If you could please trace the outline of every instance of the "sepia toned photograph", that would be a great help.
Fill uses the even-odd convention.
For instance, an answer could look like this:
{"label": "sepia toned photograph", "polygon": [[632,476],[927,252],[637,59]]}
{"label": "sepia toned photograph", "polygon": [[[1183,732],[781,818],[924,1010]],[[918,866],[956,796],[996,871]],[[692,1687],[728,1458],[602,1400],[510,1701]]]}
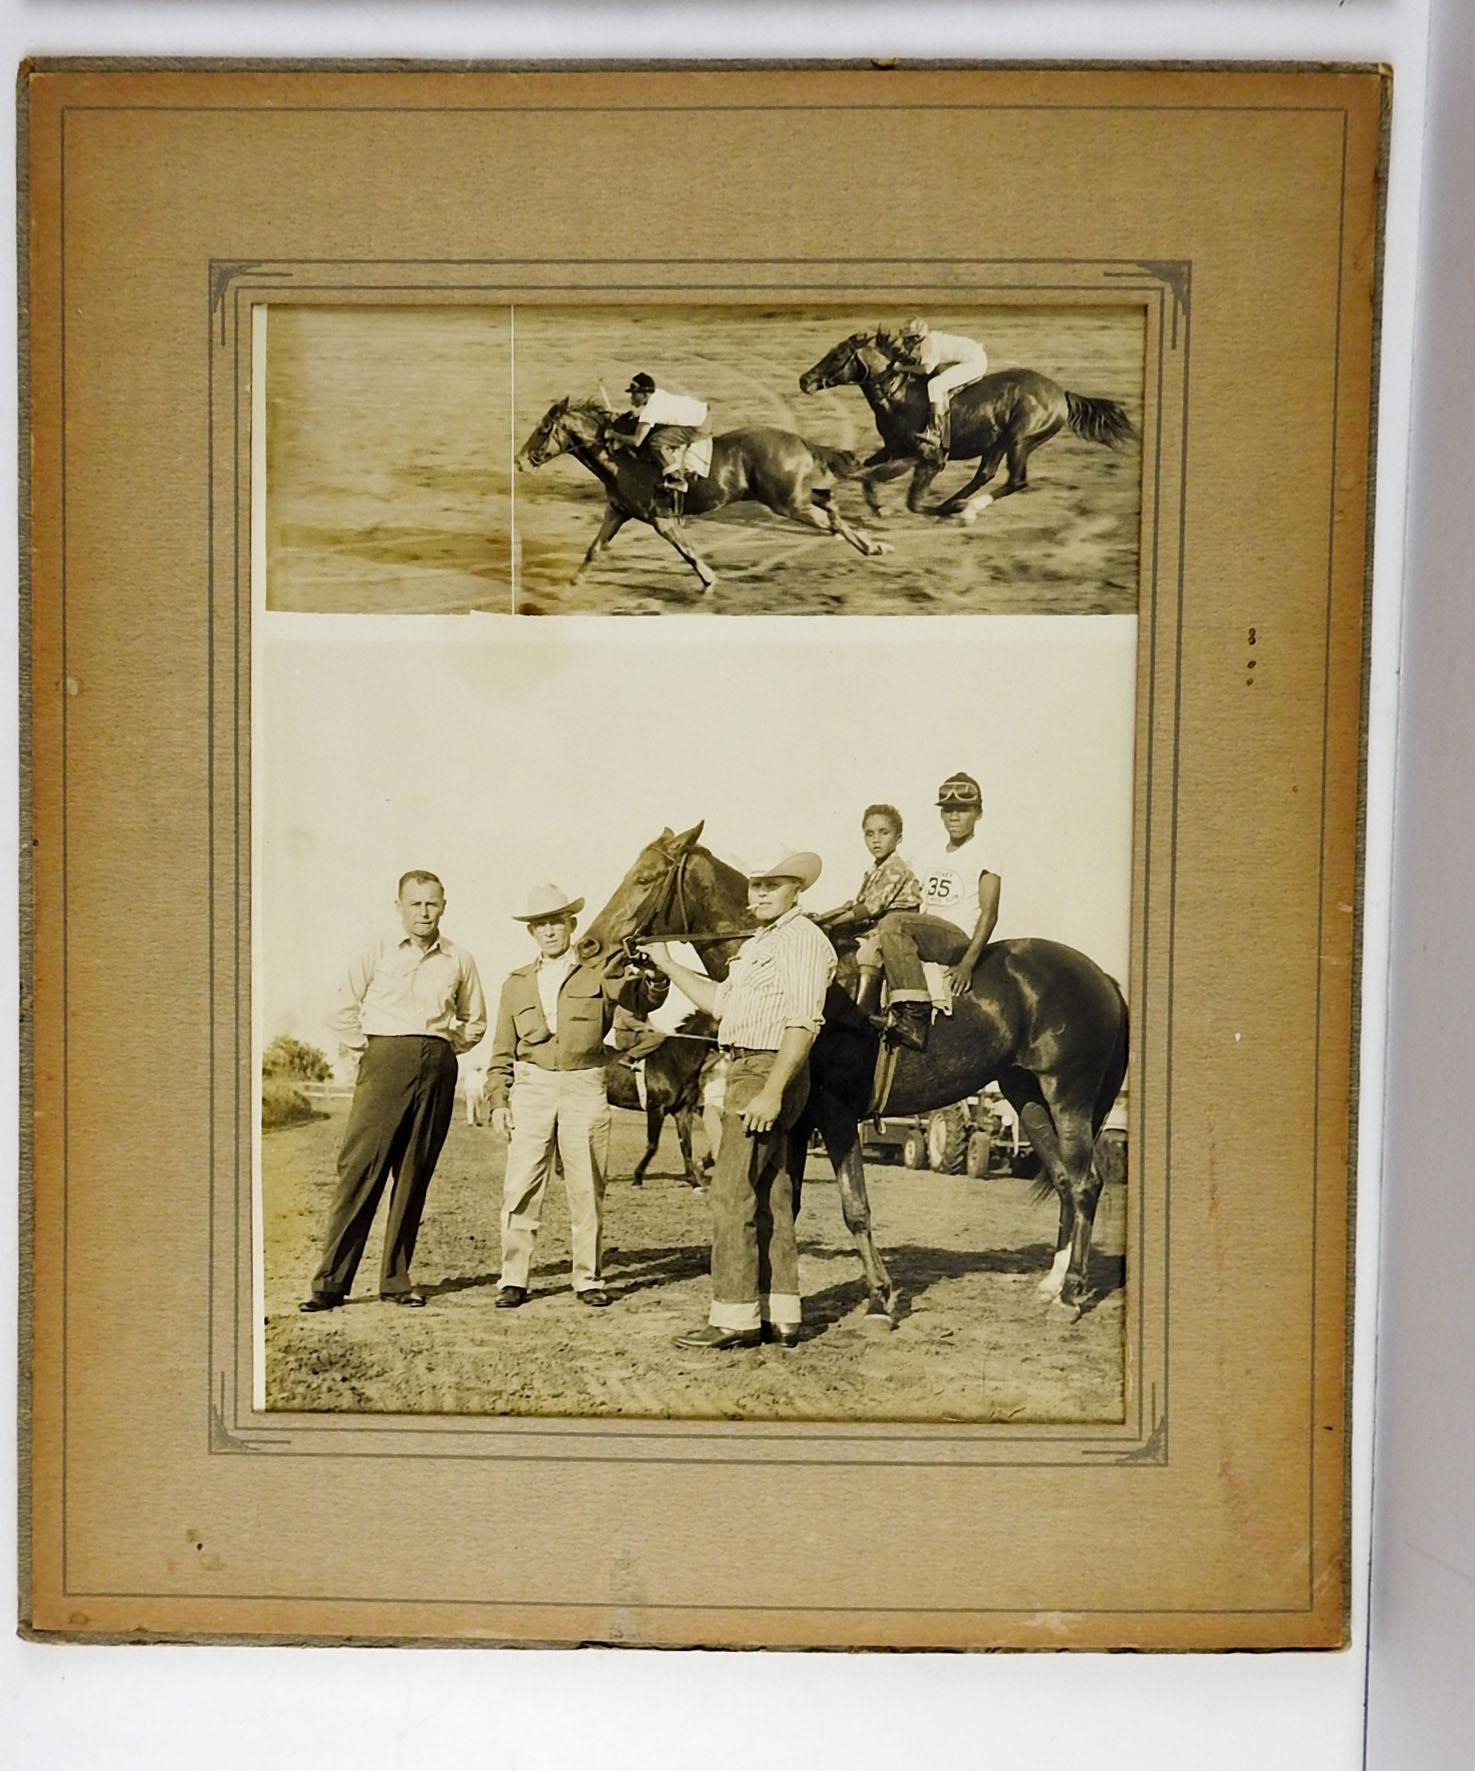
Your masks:
{"label": "sepia toned photograph", "polygon": [[[722,677],[754,687],[712,711],[714,655],[679,629],[625,623],[576,647],[542,624],[515,624],[484,644],[418,631],[270,633],[255,667],[256,1026],[260,1084],[258,1405],[271,1410],[781,1420],[1116,1422],[1123,1418],[1127,1152],[1125,1128],[1136,620],[1002,618],[987,625],[927,624],[910,642],[909,665],[928,686],[927,718],[899,728],[874,718],[896,677],[885,623],[770,625],[724,639]],[[980,700],[971,679],[985,658],[995,687]]]}
{"label": "sepia toned photograph", "polygon": [[951,304],[823,310],[692,306],[263,307],[256,368],[266,387],[266,607],[287,612],[431,614],[1128,614],[1138,607],[1145,316],[1142,304],[961,308]]}

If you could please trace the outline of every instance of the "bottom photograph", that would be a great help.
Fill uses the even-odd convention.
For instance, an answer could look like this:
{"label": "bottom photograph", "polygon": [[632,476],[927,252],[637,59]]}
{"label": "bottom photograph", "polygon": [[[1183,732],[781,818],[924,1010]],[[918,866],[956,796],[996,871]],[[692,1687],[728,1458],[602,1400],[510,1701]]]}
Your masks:
{"label": "bottom photograph", "polygon": [[272,627],[258,638],[253,680],[256,1406],[280,1411],[862,1422],[1111,1423],[1124,1418],[1129,1156],[1126,1131],[1136,618],[1022,616],[926,623],[744,623],[741,637],[697,640],[622,623],[574,640],[538,624],[487,639]]}

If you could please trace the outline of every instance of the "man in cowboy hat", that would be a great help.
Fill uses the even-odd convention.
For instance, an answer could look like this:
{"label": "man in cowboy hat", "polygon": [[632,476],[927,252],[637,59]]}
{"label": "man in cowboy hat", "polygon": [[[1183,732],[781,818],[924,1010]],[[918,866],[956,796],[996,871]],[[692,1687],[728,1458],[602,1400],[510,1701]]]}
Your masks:
{"label": "man in cowboy hat", "polygon": [[997,923],[1001,889],[1000,876],[985,868],[973,838],[982,810],[981,786],[971,775],[958,771],[940,785],[937,804],[948,839],[946,846],[915,866],[921,885],[920,910],[887,914],[878,926],[882,963],[890,991],[889,1030],[898,1041],[920,1051],[926,1047],[931,1018],[931,1002],[923,961],[949,966],[951,991],[957,996],[970,988],[977,963]]}
{"label": "man in cowboy hat", "polygon": [[981,344],[964,336],[933,331],[924,318],[914,317],[895,332],[882,329],[876,341],[891,352],[894,365],[908,372],[925,376],[931,415],[929,427],[916,439],[925,452],[935,460],[946,461],[950,445],[950,406],[954,393],[982,378],[988,371],[988,358]]}
{"label": "man in cowboy hat", "polygon": [[584,903],[551,883],[535,886],[515,919],[526,925],[539,951],[538,959],[508,975],[501,992],[486,1090],[492,1128],[509,1139],[501,1216],[502,1265],[496,1305],[508,1309],[526,1302],[530,1263],[555,1150],[561,1155],[569,1210],[573,1287],[582,1304],[601,1308],[611,1302],[602,1282],[602,1206],[610,1125],[604,1078],[605,1042],[618,1004],[643,1015],[665,1000],[667,981],[641,972],[617,975],[580,962],[572,947],[573,928]]}
{"label": "man in cowboy hat", "polygon": [[689,488],[683,466],[688,447],[706,432],[709,412],[705,401],[659,388],[651,375],[642,371],[636,374],[626,388],[631,400],[630,414],[636,427],[628,438],[616,433],[611,441],[636,452],[644,445],[648,456],[661,470],[663,489],[676,496]]}
{"label": "man in cowboy hat", "polygon": [[758,1345],[765,1331],[783,1347],[798,1343],[802,1321],[789,1134],[808,1097],[808,1052],[823,1021],[823,1002],[835,970],[835,953],[827,938],[797,907],[800,893],[815,883],[822,867],[817,854],[779,851],[748,872],[748,907],[759,929],[738,951],[724,980],[717,982],[676,963],[660,942],[646,948],[652,961],[699,1007],[718,1017],[718,1048],[729,1058],[720,1141],[709,1191],[712,1213],[712,1300],[707,1324],[677,1337],[679,1346],[717,1350]]}
{"label": "man in cowboy hat", "polygon": [[470,952],[439,932],[446,894],[433,873],[414,869],[400,877],[395,901],[401,929],[380,939],[352,960],[331,1017],[343,1051],[357,1058],[354,1093],[338,1161],[338,1182],[321,1260],[301,1312],[332,1310],[345,1302],[366,1245],[377,1207],[391,1172],[394,1178],[383,1242],[379,1290],[386,1302],[420,1308],[425,1298],[411,1283],[410,1268],[426,1196],[453,1114],[458,1075],[457,1054],[474,1048],[486,1032],[486,1011],[476,966]]}

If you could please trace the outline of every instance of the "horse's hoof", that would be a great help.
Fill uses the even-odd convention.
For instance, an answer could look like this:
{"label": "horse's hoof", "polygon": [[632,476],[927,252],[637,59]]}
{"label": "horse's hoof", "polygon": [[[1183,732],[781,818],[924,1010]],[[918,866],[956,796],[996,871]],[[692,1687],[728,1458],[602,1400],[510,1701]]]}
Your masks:
{"label": "horse's hoof", "polygon": [[1049,1305],[1049,1317],[1060,1326],[1071,1326],[1078,1322],[1082,1314],[1082,1307],[1080,1303],[1067,1303],[1061,1298],[1055,1298]]}
{"label": "horse's hoof", "polygon": [[895,551],[894,545],[883,542],[874,542],[867,550],[869,556],[874,557],[889,555]]}
{"label": "horse's hoof", "polygon": [[1037,1296],[1043,1300],[1052,1301],[1059,1297],[1063,1280],[1052,1273],[1038,1283],[1036,1289]]}

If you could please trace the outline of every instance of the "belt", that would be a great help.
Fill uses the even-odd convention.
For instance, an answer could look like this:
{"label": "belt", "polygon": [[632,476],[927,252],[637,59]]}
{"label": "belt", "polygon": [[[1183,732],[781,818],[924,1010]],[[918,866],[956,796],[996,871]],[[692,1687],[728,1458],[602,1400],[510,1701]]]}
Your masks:
{"label": "belt", "polygon": [[761,1056],[775,1056],[778,1048],[757,1048],[742,1046],[721,1044],[717,1047],[720,1055],[730,1058],[741,1058]]}

